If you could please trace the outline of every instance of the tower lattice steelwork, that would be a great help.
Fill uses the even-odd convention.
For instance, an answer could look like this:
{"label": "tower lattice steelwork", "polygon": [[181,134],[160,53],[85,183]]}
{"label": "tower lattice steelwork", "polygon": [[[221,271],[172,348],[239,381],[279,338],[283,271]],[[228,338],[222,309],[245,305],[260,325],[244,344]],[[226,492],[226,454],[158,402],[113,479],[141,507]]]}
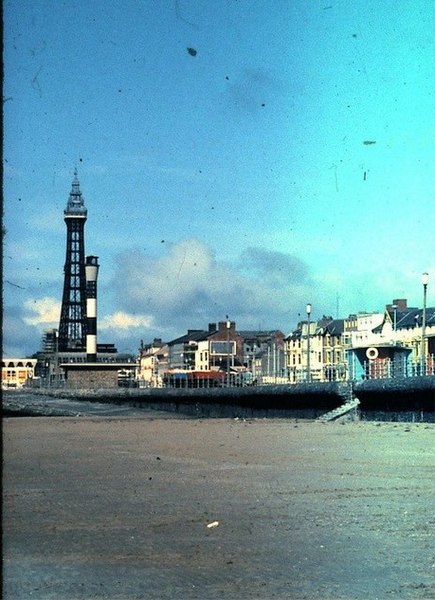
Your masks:
{"label": "tower lattice steelwork", "polygon": [[86,349],[86,290],[84,232],[84,228],[87,217],[87,210],[84,204],[76,171],[75,169],[72,187],[64,214],[64,218],[67,228],[66,258],[64,270],[64,285],[59,330],[59,351],[77,351]]}

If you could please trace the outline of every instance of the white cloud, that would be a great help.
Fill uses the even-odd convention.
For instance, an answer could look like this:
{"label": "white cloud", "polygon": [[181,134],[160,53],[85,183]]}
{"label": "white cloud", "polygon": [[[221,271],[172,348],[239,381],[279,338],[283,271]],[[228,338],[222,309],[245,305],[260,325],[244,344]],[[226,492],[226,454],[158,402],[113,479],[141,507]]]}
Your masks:
{"label": "white cloud", "polygon": [[98,329],[103,331],[106,330],[122,330],[120,331],[141,327],[147,329],[153,326],[153,319],[149,316],[144,315],[130,314],[122,311],[118,311],[110,315],[107,315],[98,321]]}
{"label": "white cloud", "polygon": [[117,294],[117,304],[124,313],[135,315],[152,315],[152,326],[160,332],[171,330],[176,335],[183,333],[186,328],[206,327],[208,323],[222,319],[228,314],[243,328],[278,327],[287,330],[306,301],[308,290],[312,284],[306,265],[295,256],[253,248],[246,250],[240,257],[235,253],[232,265],[218,260],[211,248],[199,239],[185,239],[167,246],[165,256],[146,256],[142,251],[127,252],[118,257],[118,269],[112,285]]}
{"label": "white cloud", "polygon": [[28,325],[47,328],[48,327],[58,327],[59,322],[61,302],[56,299],[48,297],[44,297],[36,300],[25,300],[24,305],[25,309],[31,314],[28,316],[24,316],[23,320]]}
{"label": "white cloud", "polygon": [[3,330],[3,355],[10,357],[16,356],[18,357],[31,356],[40,349],[42,336],[44,331],[51,328],[57,328],[59,323],[60,309],[60,301],[47,296],[42,298],[33,300],[27,299],[22,302],[18,297],[14,298],[4,309]]}

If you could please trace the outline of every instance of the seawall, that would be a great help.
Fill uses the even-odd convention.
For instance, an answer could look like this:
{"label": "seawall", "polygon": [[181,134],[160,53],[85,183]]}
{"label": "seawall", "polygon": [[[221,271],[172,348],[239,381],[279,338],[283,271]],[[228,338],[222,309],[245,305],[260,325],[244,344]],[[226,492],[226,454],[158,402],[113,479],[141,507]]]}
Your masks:
{"label": "seawall", "polygon": [[355,384],[353,388],[355,396],[359,399],[362,410],[375,411],[416,411],[435,412],[435,376],[427,376],[425,377],[416,377],[366,380]]}
{"label": "seawall", "polygon": [[294,385],[273,385],[250,387],[188,389],[178,388],[147,388],[143,389],[131,388],[84,390],[56,390],[38,389],[31,392],[38,395],[65,399],[117,404],[127,404],[137,407],[176,412],[205,417],[260,417],[287,416],[291,418],[315,418],[335,408],[345,401],[347,385],[332,383],[317,383]]}
{"label": "seawall", "polygon": [[205,417],[263,417],[316,418],[337,408],[353,399],[359,400],[358,413],[364,418],[371,418],[367,415],[383,415],[383,420],[414,420],[435,421],[435,377],[416,377],[416,378],[362,381],[354,384],[333,382],[321,383],[303,383],[295,385],[272,385],[253,387],[196,389],[170,388],[157,389],[151,388],[143,389],[131,388],[85,390],[47,389],[32,390],[32,394],[61,399],[117,404],[127,404],[135,407],[169,411]]}

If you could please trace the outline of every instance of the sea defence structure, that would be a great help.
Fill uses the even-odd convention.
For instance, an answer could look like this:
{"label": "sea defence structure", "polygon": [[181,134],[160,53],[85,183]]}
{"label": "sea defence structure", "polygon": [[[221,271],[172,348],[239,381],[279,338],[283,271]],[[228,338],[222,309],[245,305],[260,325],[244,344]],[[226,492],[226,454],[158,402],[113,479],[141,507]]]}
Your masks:
{"label": "sea defence structure", "polygon": [[354,394],[359,399],[362,409],[370,411],[422,411],[434,414],[435,410],[435,375],[430,376],[402,377],[383,379],[375,379],[360,381],[354,385]]}
{"label": "sea defence structure", "polygon": [[248,417],[285,416],[301,418],[315,418],[346,402],[347,394],[347,387],[333,381],[323,384],[275,385],[244,387],[184,389],[178,388],[84,389],[34,390],[39,394],[53,396],[60,399],[69,399],[117,404],[128,404],[146,409],[164,410],[206,417]]}
{"label": "sea defence structure", "polygon": [[326,417],[322,420],[334,420],[340,418],[359,418],[362,413],[378,413],[382,420],[414,420],[435,421],[435,376],[415,378],[415,382],[397,381],[393,384],[380,380],[355,384],[331,382],[225,388],[199,389],[186,388],[106,389],[45,390],[38,390],[42,394],[48,394],[57,398],[131,405],[137,407],[165,410],[198,416],[231,417],[257,417],[278,416],[282,417],[313,418]]}

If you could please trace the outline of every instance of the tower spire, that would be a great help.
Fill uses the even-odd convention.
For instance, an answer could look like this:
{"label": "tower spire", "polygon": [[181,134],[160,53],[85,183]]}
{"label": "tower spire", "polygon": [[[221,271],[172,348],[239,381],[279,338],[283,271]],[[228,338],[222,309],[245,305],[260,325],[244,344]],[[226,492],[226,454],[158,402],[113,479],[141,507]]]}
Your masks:
{"label": "tower spire", "polygon": [[66,256],[64,271],[64,285],[59,330],[59,351],[65,351],[84,350],[86,343],[86,289],[84,235],[84,226],[87,219],[87,212],[82,195],[78,178],[77,169],[75,168],[72,186],[64,213],[64,218],[67,229]]}
{"label": "tower spire", "polygon": [[74,177],[72,183],[71,191],[68,199],[66,211],[65,209],[64,214],[80,214],[87,215],[87,210],[84,204],[84,200],[80,188],[80,184],[78,178],[77,168],[75,166],[74,173]]}

